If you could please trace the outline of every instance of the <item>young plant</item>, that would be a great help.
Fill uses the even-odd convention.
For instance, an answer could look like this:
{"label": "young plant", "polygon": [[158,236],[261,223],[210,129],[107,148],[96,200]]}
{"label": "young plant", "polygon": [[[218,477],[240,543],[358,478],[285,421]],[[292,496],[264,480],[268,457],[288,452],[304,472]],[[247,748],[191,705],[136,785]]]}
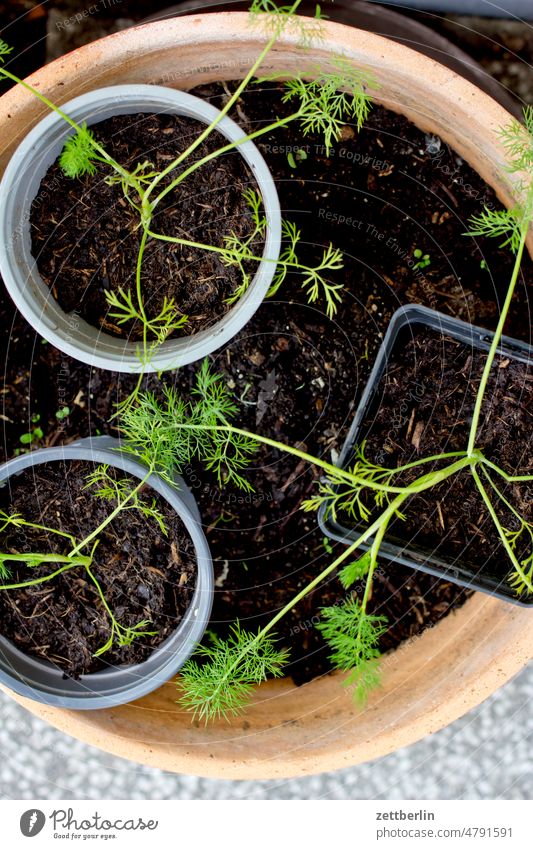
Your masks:
{"label": "young plant", "polygon": [[414,257],[417,261],[413,267],[416,270],[420,269],[421,270],[427,267],[431,264],[431,259],[429,255],[424,253],[421,249],[417,248],[413,252]]}
{"label": "young plant", "polygon": [[40,414],[36,413],[31,416],[31,430],[20,435],[19,440],[22,445],[27,446],[34,444],[43,438],[44,433],[39,424],[40,420]]}
{"label": "young plant", "polygon": [[[253,457],[258,444],[263,444],[290,454],[322,469],[333,483],[341,483],[354,491],[368,486],[387,502],[382,515],[370,524],[361,535],[254,635],[241,629],[237,622],[229,641],[217,640],[200,651],[209,662],[199,665],[193,660],[184,665],[180,679],[181,703],[206,719],[233,713],[246,705],[253,677],[255,683],[279,669],[289,656],[273,651],[274,628],[279,621],[328,576],[348,562],[350,566],[341,574],[346,588],[364,576],[366,588],[362,603],[346,604],[345,621],[354,619],[351,635],[361,650],[353,656],[352,678],[357,694],[361,695],[369,689],[377,676],[375,653],[383,622],[366,612],[380,544],[389,523],[411,495],[425,490],[471,464],[469,457],[463,457],[431,475],[423,474],[406,489],[372,479],[366,472],[346,471],[296,448],[234,426],[230,421],[238,410],[220,375],[213,374],[204,360],[193,391],[194,399],[186,401],[179,397],[174,388],[166,387],[163,401],[159,401],[150,393],[140,393],[136,404],[127,408],[120,421],[124,449],[143,457],[150,457],[158,474],[168,478],[177,472],[184,471],[195,458],[215,472],[220,483],[232,482],[248,490],[252,487],[240,473]],[[351,560],[356,550],[376,535],[370,554],[355,567]],[[301,505],[306,510],[316,509],[320,503],[319,495]],[[338,645],[331,635],[334,662],[341,657]],[[344,612],[338,608],[337,617],[330,623],[333,630]],[[270,670],[264,662],[263,654],[275,660]],[[263,678],[258,679],[257,670],[263,670]]]}
{"label": "young plant", "polygon": [[[470,234],[501,237],[516,255],[505,300],[476,395],[468,442],[464,450],[431,455],[393,469],[370,462],[362,444],[356,451],[354,460],[349,469],[342,469],[296,448],[234,426],[230,420],[236,409],[220,376],[212,375],[204,362],[195,390],[195,402],[184,403],[173,390],[167,389],[164,404],[157,407],[157,426],[148,432],[141,422],[152,415],[153,397],[142,393],[122,424],[125,439],[135,451],[140,443],[163,466],[180,467],[196,457],[209,468],[214,466],[221,481],[231,478],[231,467],[225,470],[226,457],[239,456],[239,473],[252,455],[254,444],[264,444],[320,468],[326,475],[316,494],[301,505],[304,510],[314,511],[324,504],[329,512],[343,511],[356,522],[365,521],[366,527],[350,545],[253,635],[242,630],[238,622],[228,640],[215,639],[198,653],[204,664],[191,660],[184,666],[179,682],[180,704],[205,720],[231,715],[243,709],[250,699],[251,686],[271,675],[277,675],[288,658],[286,651],[276,649],[274,629],[281,619],[330,575],[338,571],[343,586],[351,593],[343,604],[323,609],[318,627],[330,648],[332,665],[345,672],[356,699],[363,700],[379,683],[379,640],[386,627],[386,619],[367,612],[380,548],[392,518],[403,518],[411,497],[430,490],[461,472],[469,472],[494,523],[511,564],[510,582],[518,595],[533,592],[533,527],[508,500],[498,483],[530,483],[533,475],[509,474],[484,455],[477,442],[484,396],[517,282],[533,211],[533,108],[524,111],[524,128],[516,122],[501,132],[509,157],[509,171],[520,200],[512,209],[501,212],[486,210],[472,221]],[[504,528],[497,512],[503,508],[511,511],[518,525],[514,528]],[[417,476],[407,485],[398,484],[399,476],[408,469]],[[528,546],[528,554],[520,561],[517,552],[524,539]],[[214,415],[210,395],[214,392],[222,408]],[[354,584],[363,582],[364,588],[361,600],[353,593]],[[369,551],[354,561],[354,553],[364,545]],[[381,512],[372,519],[376,506]]]}
{"label": "young plant", "polygon": [[[183,328],[188,319],[173,298],[166,299],[158,314],[150,317],[144,304],[142,278],[143,262],[149,241],[170,242],[177,245],[218,253],[225,264],[239,270],[240,282],[228,300],[230,304],[241,298],[251,282],[250,266],[263,260],[254,245],[265,235],[266,224],[260,196],[256,192],[246,191],[245,199],[252,213],[253,229],[245,239],[231,232],[225,236],[222,247],[158,233],[152,225],[157,208],[170,193],[178,193],[183,182],[199,168],[237,148],[247,140],[256,140],[291,123],[299,124],[304,135],[313,132],[321,133],[327,150],[338,137],[345,121],[354,120],[360,129],[369,112],[371,101],[367,88],[377,86],[371,74],[353,68],[349,60],[339,56],[333,61],[331,71],[316,67],[303,74],[290,75],[284,84],[286,89],[284,100],[295,101],[294,112],[265,125],[236,142],[230,142],[195,160],[192,156],[199,146],[215,132],[219,123],[237,103],[242,93],[256,77],[258,82],[278,77],[258,77],[259,69],[285,29],[298,33],[300,44],[307,45],[321,39],[321,10],[317,5],[314,19],[300,18],[296,14],[302,0],[298,0],[287,6],[278,6],[271,0],[253,0],[250,10],[250,23],[265,31],[265,44],[244,78],[213,121],[176,157],[162,170],[157,171],[148,160],[128,170],[107,153],[87,124],[79,124],[28,83],[19,79],[1,64],[13,49],[0,40],[0,75],[20,84],[62,117],[74,132],[66,141],[59,162],[62,172],[73,179],[106,167],[106,182],[119,185],[127,202],[134,208],[139,217],[140,241],[135,266],[135,284],[132,290],[105,291],[110,315],[119,326],[135,322],[142,328],[142,341],[137,355],[144,365],[151,361],[155,350],[173,333]],[[342,284],[329,281],[329,273],[342,268],[343,255],[331,245],[325,246],[320,262],[311,267],[301,263],[296,250],[301,235],[290,222],[284,222],[286,245],[277,263],[271,295],[279,288],[289,270],[302,274],[302,286],[311,304],[324,297],[328,316],[333,317],[341,297]],[[141,382],[131,397],[136,397]]]}
{"label": "young plant", "polygon": [[[102,464],[87,476],[86,488],[92,490],[93,497],[114,505],[109,514],[94,531],[80,541],[71,534],[37,523],[27,521],[19,514],[0,511],[0,534],[1,538],[12,529],[26,529],[48,535],[64,543],[64,549],[59,552],[30,551],[21,553],[8,551],[0,552],[0,591],[13,591],[47,583],[65,572],[75,569],[83,570],[90,583],[94,585],[109,619],[109,639],[94,653],[99,657],[114,646],[128,646],[137,638],[157,635],[157,631],[149,630],[150,622],[144,619],[132,626],[124,626],[117,618],[107,601],[102,587],[93,569],[94,555],[105,528],[123,511],[138,510],[147,518],[156,522],[161,532],[166,535],[167,531],[163,516],[158,509],[155,497],[151,499],[143,498],[141,492],[153,469],[134,487],[128,478],[118,478],[111,474],[108,465]],[[20,563],[27,568],[29,575],[39,567],[53,563],[51,570],[23,580],[12,581],[12,567],[13,563]]]}

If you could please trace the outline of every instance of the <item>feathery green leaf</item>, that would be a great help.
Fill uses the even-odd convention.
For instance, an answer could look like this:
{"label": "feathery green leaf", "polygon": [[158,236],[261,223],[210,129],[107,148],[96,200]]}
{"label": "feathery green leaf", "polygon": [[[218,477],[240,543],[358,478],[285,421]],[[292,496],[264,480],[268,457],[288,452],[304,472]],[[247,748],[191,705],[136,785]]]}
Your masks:
{"label": "feathery green leaf", "polygon": [[138,456],[149,466],[153,464],[154,469],[168,482],[173,483],[176,475],[196,458],[217,476],[219,483],[231,483],[248,492],[252,491],[251,485],[241,474],[251,461],[257,449],[257,443],[239,434],[234,434],[222,427],[236,412],[235,403],[221,376],[211,372],[208,360],[204,360],[196,379],[196,384],[188,401],[183,401],[172,387],[164,386],[162,401],[150,392],[140,393],[136,404],[126,408],[121,415],[120,424],[124,439],[124,449]]}
{"label": "feathery green leaf", "polygon": [[367,550],[360,558],[345,565],[341,570],[339,574],[339,579],[344,588],[348,589],[357,581],[367,576],[372,564],[372,559],[371,552]]}
{"label": "feathery green leaf", "polygon": [[320,612],[321,620],[316,627],[322,634],[331,650],[329,657],[334,667],[349,674],[345,684],[353,689],[354,700],[364,704],[370,691],[376,688],[380,682],[379,660],[380,656],[379,639],[387,630],[387,617],[367,614],[357,599],[351,598],[341,605],[323,608]]}
{"label": "feathery green leaf", "polygon": [[248,705],[253,687],[271,676],[276,677],[283,674],[283,668],[289,659],[286,649],[276,649],[273,635],[252,634],[243,630],[237,621],[226,641],[212,635],[210,645],[200,645],[195,655],[201,662],[191,659],[182,668],[178,682],[180,693],[179,703],[200,719],[207,721],[221,716],[227,718],[241,712]]}
{"label": "feathery green leaf", "polygon": [[[12,53],[14,48],[2,39],[0,39],[0,65],[4,63],[5,59],[4,57],[8,56]],[[0,78],[2,75],[2,70],[0,66]]]}
{"label": "feathery green leaf", "polygon": [[253,0],[249,10],[250,21],[252,25],[260,28],[270,38],[278,38],[287,29],[292,32],[297,32],[299,47],[308,47],[323,38],[322,20],[324,19],[320,5],[316,5],[314,17],[303,17],[296,14],[295,9],[295,4],[278,6],[274,0]]}
{"label": "feathery green leaf", "polygon": [[97,168],[95,163],[101,161],[101,157],[97,151],[95,145],[94,133],[88,128],[86,123],[83,123],[78,131],[70,136],[66,140],[59,158],[59,164],[61,169],[66,176],[73,179],[78,178],[86,174],[92,175],[96,173]]}

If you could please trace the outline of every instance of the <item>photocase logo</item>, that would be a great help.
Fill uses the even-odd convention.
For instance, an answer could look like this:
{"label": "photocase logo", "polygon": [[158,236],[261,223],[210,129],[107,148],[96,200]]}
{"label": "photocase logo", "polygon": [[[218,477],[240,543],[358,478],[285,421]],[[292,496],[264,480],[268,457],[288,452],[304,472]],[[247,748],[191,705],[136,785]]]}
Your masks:
{"label": "photocase logo", "polygon": [[20,819],[20,828],[23,835],[27,837],[33,837],[40,833],[44,826],[46,821],[45,815],[41,810],[35,809],[30,809],[23,813]]}

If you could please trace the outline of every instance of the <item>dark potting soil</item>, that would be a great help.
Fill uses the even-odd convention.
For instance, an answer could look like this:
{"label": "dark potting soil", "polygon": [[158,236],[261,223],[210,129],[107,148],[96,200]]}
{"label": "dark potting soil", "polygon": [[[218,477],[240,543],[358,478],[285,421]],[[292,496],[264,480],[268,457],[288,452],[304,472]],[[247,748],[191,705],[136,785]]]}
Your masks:
{"label": "dark potting soil", "polygon": [[[467,444],[477,390],[487,355],[431,329],[418,329],[410,340],[398,340],[377,391],[376,404],[362,424],[360,435],[365,444],[365,454],[370,461],[392,468],[444,452],[464,451]],[[417,495],[405,506],[405,520],[392,522],[386,537],[431,552],[438,551],[439,559],[471,565],[472,573],[504,581],[510,572],[510,565],[493,522],[469,471],[465,469],[427,492]],[[533,467],[533,366],[501,356],[496,358],[489,380],[481,415],[477,444],[487,457],[509,475],[532,474]],[[491,476],[500,491],[527,522],[533,522],[533,504],[530,485],[517,483],[507,484],[492,471]],[[503,527],[518,531],[517,519],[496,496],[482,475]],[[398,484],[408,484],[427,470],[443,467],[441,462],[399,473]],[[528,552],[525,539],[516,552],[520,561]]]}
{"label": "dark potting soil", "polygon": [[[210,358],[240,401],[239,423],[285,442],[300,443],[310,451],[335,459],[341,447],[392,313],[403,303],[421,303],[494,330],[513,260],[495,241],[466,239],[467,219],[485,204],[499,203],[477,174],[440,140],[423,133],[403,118],[377,107],[359,136],[348,125],[328,158],[315,135],[304,138],[295,126],[269,135],[259,146],[275,178],[284,215],[296,222],[302,233],[301,262],[313,263],[329,241],[345,252],[345,266],[332,279],[345,284],[344,297],[334,321],[326,319],[323,303],[309,306],[296,275],[290,275],[274,300],[267,300],[233,342]],[[314,491],[316,474],[293,459],[264,448],[247,476],[257,491],[250,497],[230,488],[221,489],[210,474],[196,468],[187,476],[199,503],[215,565],[216,582],[212,627],[223,633],[237,616],[248,629],[257,627],[323,569],[343,547],[323,540],[314,516],[298,510],[302,500]],[[40,341],[11,307],[6,295],[2,310],[1,352],[6,360],[2,416],[4,448],[8,455],[21,448],[20,435],[42,429],[32,444],[39,448],[100,431],[116,434],[116,422],[107,423],[114,407],[132,389],[134,378],[88,368]],[[372,608],[389,618],[390,628],[381,641],[385,651],[434,624],[468,596],[454,584],[383,560],[375,581]],[[346,594],[333,576],[281,621],[276,629],[281,642],[291,648],[290,672],[298,683],[330,669],[326,650],[316,625],[319,607],[336,602]],[[244,128],[255,128],[286,111],[279,89],[253,89],[240,100],[237,119]],[[506,333],[530,341],[528,293],[533,278],[528,260]],[[192,365],[162,379],[188,394],[198,367]],[[194,92],[220,106],[226,97],[224,87],[212,84]],[[415,248],[429,254],[431,264],[416,269]],[[71,412],[59,422],[55,413],[66,406]],[[144,382],[155,390],[158,382],[153,376]]]}
{"label": "dark potting soil", "polygon": [[[116,336],[135,339],[142,336],[142,325],[137,319],[118,324],[106,299],[106,292],[135,292],[135,268],[141,237],[139,214],[126,199],[120,184],[107,185],[105,179],[116,174],[108,165],[100,164],[96,173],[77,179],[66,178],[56,161],[44,177],[31,209],[32,251],[43,279],[65,312],[75,311],[90,324]],[[245,238],[253,229],[251,214],[242,194],[255,185],[248,168],[239,153],[233,152],[208,163],[189,176],[179,188],[166,196],[157,207],[151,225],[154,232],[220,247],[225,237],[232,233]],[[241,282],[239,273],[222,262],[218,254],[150,239],[144,255],[142,273],[143,304],[148,317],[153,319],[161,312],[166,298],[174,300],[180,314],[189,317],[186,325],[172,335],[190,335],[209,327],[221,318],[230,308],[226,301]],[[195,140],[206,125],[183,116],[140,114],[113,117],[91,127],[96,138],[116,161],[132,172],[138,163],[150,162],[149,170],[162,171]],[[215,133],[186,160],[183,169],[226,143],[226,139]],[[164,179],[153,197],[170,183],[177,173]],[[261,241],[256,239],[258,254],[262,253]],[[246,269],[253,274],[255,262]],[[130,192],[132,201],[139,199]]]}
{"label": "dark potting soil", "polygon": [[[139,663],[145,660],[158,645],[176,629],[191,602],[196,582],[196,558],[193,543],[181,520],[165,500],[146,486],[141,497],[150,505],[154,496],[168,533],[164,535],[155,519],[143,516],[140,510],[124,510],[100,535],[90,569],[101,586],[108,604],[119,623],[125,627],[132,627],[144,620],[150,621],[145,630],[156,631],[156,635],[137,637],[130,646],[119,647],[116,643],[99,658],[93,655],[110,637],[110,620],[94,585],[82,566],[66,571],[49,582],[21,589],[0,592],[0,633],[14,642],[23,651],[49,660],[74,677],[114,665]],[[26,520],[74,535],[79,543],[108,516],[115,504],[94,497],[86,487],[88,474],[94,470],[94,465],[77,460],[63,463],[45,464],[23,472],[0,490],[0,507],[6,512],[19,514]],[[70,543],[63,537],[26,527],[18,528],[9,527],[1,537],[2,550],[11,553],[37,552],[68,554]],[[50,574],[59,565],[47,563],[31,568],[19,562],[10,562],[11,582],[16,583]],[[123,473],[108,469],[115,479],[127,477]]]}

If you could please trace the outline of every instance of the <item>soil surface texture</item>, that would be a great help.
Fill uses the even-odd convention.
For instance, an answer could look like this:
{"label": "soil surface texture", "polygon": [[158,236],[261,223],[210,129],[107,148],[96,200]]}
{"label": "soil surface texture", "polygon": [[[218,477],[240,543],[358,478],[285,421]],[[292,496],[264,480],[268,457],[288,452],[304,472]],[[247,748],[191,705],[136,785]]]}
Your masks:
{"label": "soil surface texture", "polygon": [[[99,162],[96,173],[73,179],[64,175],[57,162],[46,173],[31,209],[32,248],[41,276],[62,308],[68,313],[74,311],[92,325],[120,338],[142,339],[142,322],[138,319],[117,322],[115,307],[109,305],[105,293],[131,293],[135,309],[139,310],[136,294],[136,266],[142,234],[139,211],[128,201],[114,169]],[[165,300],[175,302],[179,316],[188,316],[186,324],[170,336],[191,335],[216,323],[231,308],[227,302],[243,278],[237,267],[225,265],[218,253],[149,238],[144,254],[141,277],[143,304],[148,319],[155,319],[164,308]],[[152,232],[222,248],[225,236],[247,237],[253,230],[251,213],[244,197],[246,189],[257,189],[247,166],[237,151],[211,160],[190,175],[157,205],[151,223]],[[150,163],[143,173],[160,173],[197,138],[206,125],[192,119],[170,115],[139,114],[113,117],[90,127],[96,139],[117,162],[131,173],[142,163]],[[184,161],[181,171],[226,144],[227,140],[216,131]],[[152,201],[180,172],[180,168],[162,180],[152,196]],[[253,275],[258,263],[249,262],[245,270]],[[261,257],[263,247],[260,238],[253,244]],[[139,204],[138,195],[129,189],[130,201]]]}

